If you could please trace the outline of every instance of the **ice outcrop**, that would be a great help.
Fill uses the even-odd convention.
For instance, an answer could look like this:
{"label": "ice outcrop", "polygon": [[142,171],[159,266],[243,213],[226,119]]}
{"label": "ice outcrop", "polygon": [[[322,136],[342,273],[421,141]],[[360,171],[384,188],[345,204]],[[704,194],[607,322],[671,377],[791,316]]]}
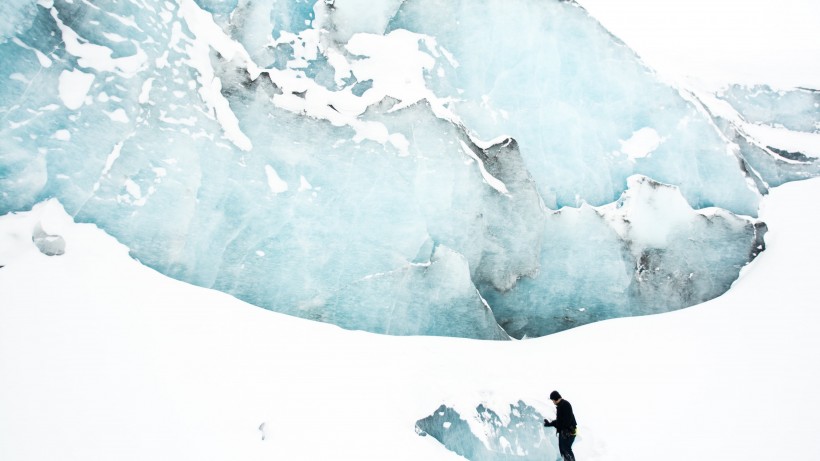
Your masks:
{"label": "ice outcrop", "polygon": [[450,450],[472,461],[531,460],[547,460],[560,459],[554,429],[544,427],[544,417],[538,410],[522,401],[510,405],[505,412],[499,413],[481,403],[473,411],[462,415],[454,407],[442,405],[430,415],[416,422],[416,432],[422,436],[432,436]]}
{"label": "ice outcrop", "polygon": [[[816,91],[802,89],[784,92],[733,87],[720,94],[704,94],[668,86],[574,2],[522,0],[443,1],[437,0],[234,1],[184,0],[161,2],[43,0],[35,4],[14,1],[0,23],[0,214],[23,210],[56,197],[75,220],[94,223],[127,245],[135,258],[169,276],[222,291],[265,308],[357,329],[393,334],[445,335],[487,339],[537,336],[605,318],[666,311],[691,305],[721,294],[763,247],[764,224],[754,219],[761,196],[778,183],[818,175]],[[789,131],[786,146],[767,134],[768,129]]]}

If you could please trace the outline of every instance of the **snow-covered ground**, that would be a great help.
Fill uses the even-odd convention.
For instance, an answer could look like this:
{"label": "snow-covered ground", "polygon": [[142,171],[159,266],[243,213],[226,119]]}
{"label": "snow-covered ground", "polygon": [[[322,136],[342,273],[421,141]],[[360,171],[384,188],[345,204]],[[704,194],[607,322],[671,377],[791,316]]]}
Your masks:
{"label": "snow-covered ground", "polygon": [[[820,179],[781,186],[765,199],[762,216],[769,224],[768,247],[726,295],[705,304],[668,314],[603,322],[538,339],[513,342],[483,342],[448,338],[379,336],[293,318],[255,308],[223,294],[168,279],[129,258],[126,248],[93,226],[73,223],[55,201],[29,212],[0,218],[1,290],[0,335],[0,460],[170,459],[225,460],[423,460],[458,458],[431,438],[415,435],[413,424],[445,402],[467,410],[482,402],[515,403],[519,398],[549,413],[548,392],[557,387],[574,405],[582,430],[575,451],[582,460],[820,459],[820,440],[816,435],[820,400],[813,394],[820,385],[820,315],[817,276]],[[39,221],[48,233],[64,236],[67,251],[62,256],[43,256],[31,242],[31,231]]]}
{"label": "snow-covered ground", "polygon": [[[0,217],[0,337],[0,460],[398,460],[460,459],[431,437],[418,437],[413,424],[444,403],[467,410],[482,402],[504,404],[524,400],[549,414],[548,392],[558,388],[573,405],[582,431],[574,449],[580,460],[720,460],[820,459],[817,417],[820,412],[820,333],[817,227],[820,223],[820,179],[777,187],[764,201],[760,217],[768,224],[767,247],[726,295],[702,305],[664,315],[606,321],[538,339],[512,342],[484,342],[447,338],[379,336],[293,318],[255,308],[223,294],[168,279],[131,259],[126,248],[93,226],[73,223],[56,201],[43,204],[31,212]],[[820,41],[800,25],[820,18],[812,1],[762,2],[710,2],[727,8],[689,2],[710,20],[697,22],[689,14],[676,17],[698,31],[696,47],[685,26],[674,30],[678,41],[692,46],[673,49],[681,68],[665,67],[663,71],[712,81],[767,80],[770,67],[751,68],[753,58],[765,59],[750,52],[740,67],[718,52],[732,47],[718,41],[721,31],[734,31],[722,38],[743,47],[747,10],[770,14],[768,35],[779,40],[789,32],[794,69],[780,68],[779,80],[818,85],[810,58]],[[624,1],[615,15],[603,0],[580,2],[653,65],[662,66],[638,32],[666,17],[648,2]],[[37,250],[30,237],[38,222],[47,233],[61,235],[66,241],[65,255],[47,257]],[[774,20],[784,14],[794,22]],[[692,53],[701,53],[703,68]]]}
{"label": "snow-covered ground", "polygon": [[609,30],[637,52],[645,62],[658,71],[660,75],[671,80],[686,80],[690,83],[712,85],[716,83],[767,84],[775,88],[786,89],[803,86],[817,89],[820,84],[820,3],[811,0],[577,0]]}

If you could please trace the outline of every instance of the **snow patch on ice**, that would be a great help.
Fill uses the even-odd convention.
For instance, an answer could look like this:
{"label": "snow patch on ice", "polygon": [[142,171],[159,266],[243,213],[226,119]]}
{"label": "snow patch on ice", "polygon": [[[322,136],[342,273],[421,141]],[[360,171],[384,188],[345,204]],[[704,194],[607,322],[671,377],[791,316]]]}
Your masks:
{"label": "snow patch on ice", "polygon": [[58,94],[64,105],[71,110],[77,110],[82,106],[89,91],[95,79],[95,75],[83,72],[76,69],[69,71],[64,69],[59,76],[58,85]]}
{"label": "snow patch on ice", "polygon": [[633,161],[639,158],[647,157],[660,146],[664,139],[651,127],[644,127],[632,133],[629,139],[620,141],[621,147],[620,151],[626,154]]}
{"label": "snow patch on ice", "polygon": [[286,192],[288,189],[288,184],[283,180],[282,180],[273,167],[269,165],[265,165],[265,170],[268,181],[269,186],[271,191],[275,194]]}
{"label": "snow patch on ice", "polygon": [[477,162],[481,174],[485,182],[492,187],[492,188],[505,195],[509,195],[509,192],[505,184],[500,180],[496,178],[487,171],[484,164],[481,160],[467,145],[464,141],[459,140],[459,142],[463,152],[469,157]]}

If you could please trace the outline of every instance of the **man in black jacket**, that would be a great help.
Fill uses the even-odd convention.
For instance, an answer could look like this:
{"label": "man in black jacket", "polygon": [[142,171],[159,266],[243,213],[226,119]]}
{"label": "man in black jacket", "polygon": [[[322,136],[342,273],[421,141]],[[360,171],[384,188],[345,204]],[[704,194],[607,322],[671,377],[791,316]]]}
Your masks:
{"label": "man in black jacket", "polygon": [[558,434],[559,444],[559,451],[564,461],[576,461],[571,448],[576,436],[576,422],[572,407],[569,402],[563,399],[557,391],[551,391],[550,398],[556,406],[556,418],[554,421],[544,420],[544,425],[555,427]]}

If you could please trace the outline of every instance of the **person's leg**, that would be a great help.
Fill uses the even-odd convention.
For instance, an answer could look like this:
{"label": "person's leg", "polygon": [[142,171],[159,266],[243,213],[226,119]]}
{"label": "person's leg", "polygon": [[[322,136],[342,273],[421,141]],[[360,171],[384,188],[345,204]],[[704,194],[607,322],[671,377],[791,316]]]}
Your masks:
{"label": "person's leg", "polygon": [[559,451],[564,461],[575,461],[574,453],[571,448],[575,438],[575,436],[571,435],[567,435],[559,434]]}
{"label": "person's leg", "polygon": [[572,450],[572,446],[576,437],[575,435],[570,435],[566,438],[568,439],[567,444],[567,449],[568,461],[575,461],[575,457],[573,452]]}

